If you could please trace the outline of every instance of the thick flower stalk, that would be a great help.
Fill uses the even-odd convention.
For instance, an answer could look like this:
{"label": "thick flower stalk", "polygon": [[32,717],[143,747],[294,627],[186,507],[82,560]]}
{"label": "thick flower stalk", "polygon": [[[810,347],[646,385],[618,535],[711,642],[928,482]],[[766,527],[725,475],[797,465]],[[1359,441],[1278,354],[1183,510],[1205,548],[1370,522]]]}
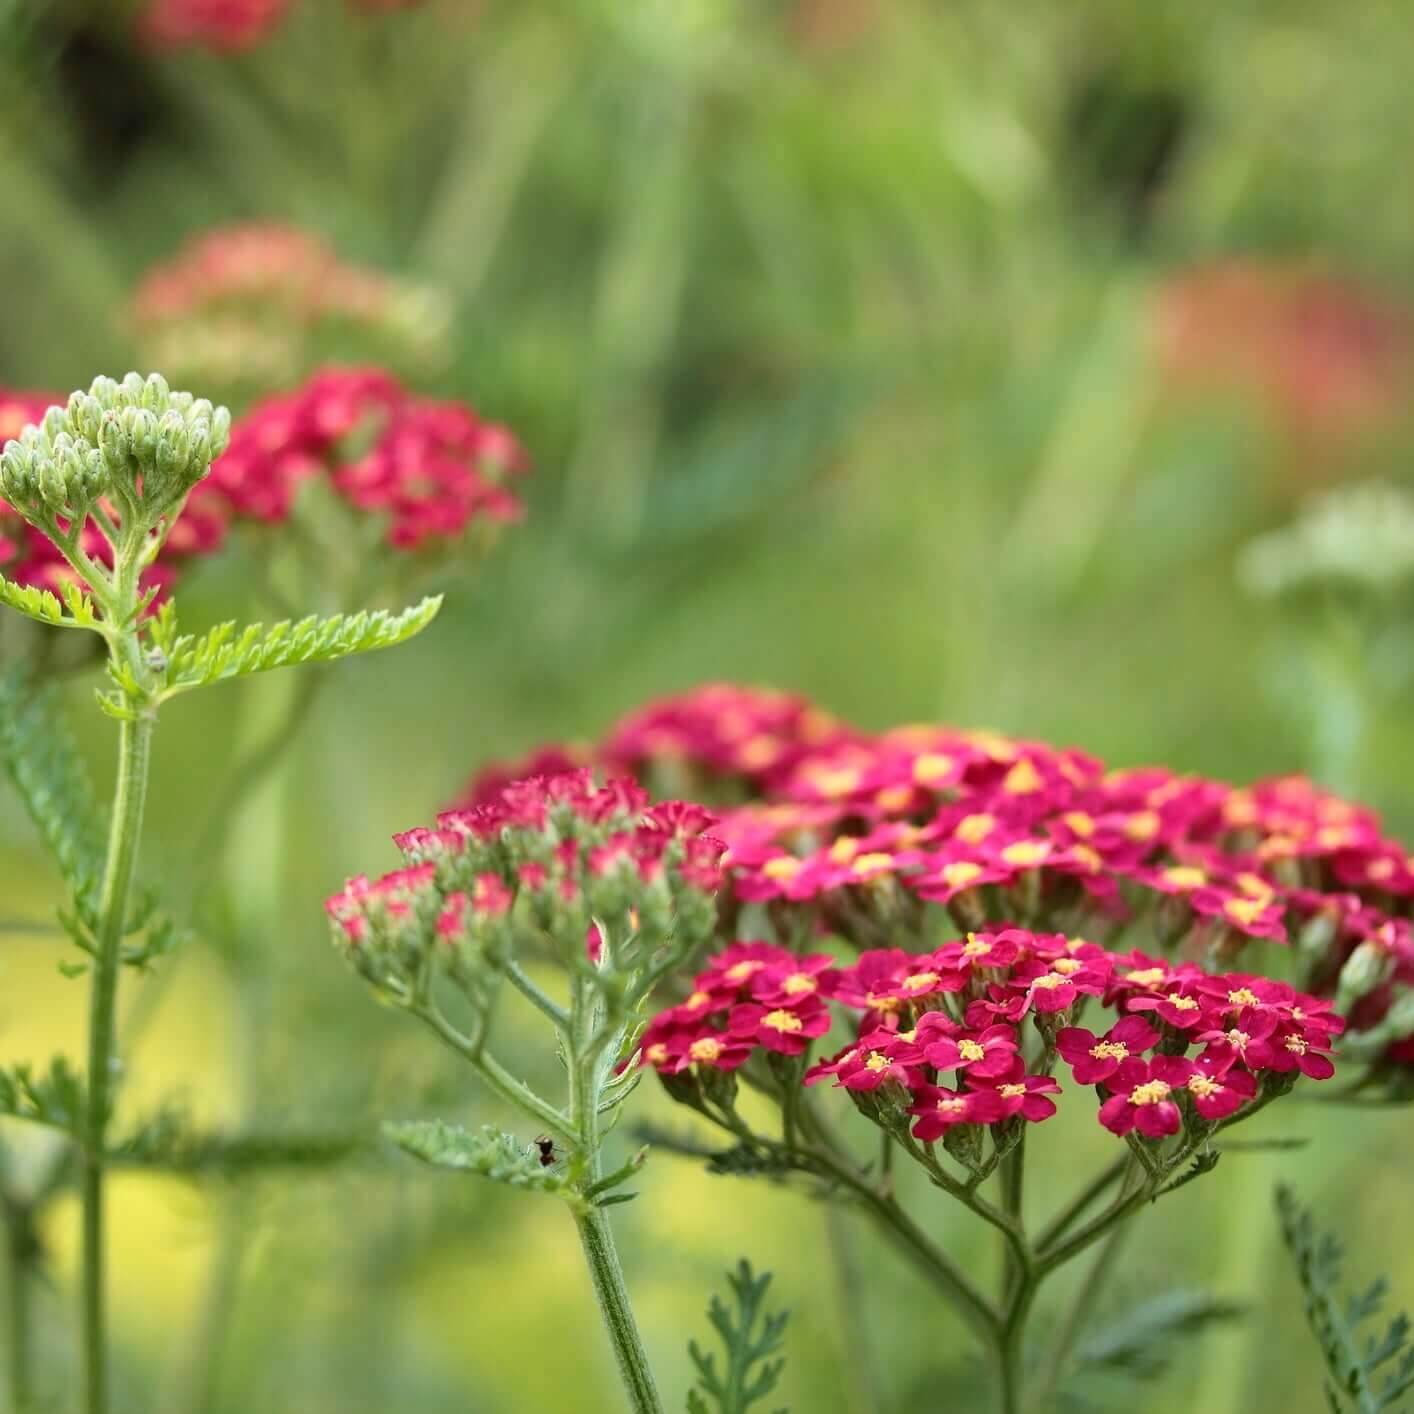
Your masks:
{"label": "thick flower stalk", "polygon": [[[542,1133],[533,1144],[489,1131],[477,1138],[443,1126],[401,1125],[391,1131],[402,1146],[425,1160],[557,1194],[574,1216],[631,1409],[650,1412],[663,1408],[629,1302],[605,1208],[630,1196],[619,1190],[643,1162],[641,1151],[606,1175],[602,1148],[639,1076],[633,1062],[652,989],[711,937],[720,847],[705,831],[712,819],[702,808],[675,802],[651,806],[641,788],[627,780],[596,787],[588,771],[512,784],[483,805],[443,814],[435,827],[397,835],[405,866],[375,881],[357,877],[327,903],[335,944],[379,994],[415,1015],[466,1060],[477,1077]],[[505,987],[518,991],[540,1013],[568,1071],[565,1097],[556,1103],[514,1076],[488,1044],[492,1021]],[[562,985],[549,992],[533,976],[533,958],[557,964]],[[466,1019],[455,1023],[443,1004],[458,995]]]}

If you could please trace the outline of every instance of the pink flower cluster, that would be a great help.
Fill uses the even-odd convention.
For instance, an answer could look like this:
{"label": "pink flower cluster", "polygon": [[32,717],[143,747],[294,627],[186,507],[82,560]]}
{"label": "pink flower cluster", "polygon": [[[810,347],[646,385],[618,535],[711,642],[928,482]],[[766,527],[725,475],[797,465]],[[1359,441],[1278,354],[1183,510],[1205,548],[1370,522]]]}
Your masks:
{"label": "pink flower cluster", "polygon": [[[1056,1114],[1054,1066],[1063,1061],[1078,1084],[1100,1088],[1099,1122],[1118,1135],[1134,1129],[1152,1139],[1179,1132],[1186,1107],[1200,1122],[1226,1119],[1258,1096],[1267,1075],[1282,1089],[1297,1073],[1322,1080],[1335,1073],[1328,1052],[1344,1024],[1329,1004],[1282,984],[1244,974],[1212,974],[1193,963],[1170,963],[1136,951],[1118,955],[1082,940],[1007,927],[950,941],[926,954],[887,949],[866,951],[844,968],[826,953],[803,956],[764,941],[732,944],[710,959],[686,1000],[655,1016],[643,1039],[642,1062],[672,1076],[695,1065],[734,1070],[760,1050],[799,1057],[832,1028],[828,1002],[857,1017],[849,1046],[804,1071],[806,1086],[825,1080],[856,1093],[883,1089],[913,1117],[913,1136],[931,1143],[957,1124],[988,1125],[1015,1117],[1036,1123]],[[1099,1033],[1068,1023],[1087,1005],[1114,1013]]]}
{"label": "pink flower cluster", "polygon": [[451,946],[485,942],[519,899],[524,899],[540,927],[553,936],[574,938],[597,962],[602,946],[601,919],[616,938],[630,932],[652,946],[680,926],[704,931],[711,926],[711,896],[721,884],[720,844],[706,832],[714,818],[699,806],[674,801],[652,804],[640,786],[626,779],[597,786],[590,771],[516,782],[482,805],[442,813],[434,827],[418,827],[394,836],[405,865],[376,881],[358,876],[325,904],[339,940],[347,948],[419,949],[434,937]]}
{"label": "pink flower cluster", "polygon": [[300,228],[269,223],[248,223],[205,231],[143,277],[131,301],[132,319],[140,328],[195,315],[215,306],[268,300],[306,321],[333,314],[355,319],[377,319],[402,291],[399,282],[376,271],[348,263],[323,239]]}
{"label": "pink flower cluster", "polygon": [[229,448],[191,498],[191,506],[200,512],[273,524],[289,518],[298,489],[308,478],[326,475],[334,490],[355,509],[387,517],[387,543],[399,549],[417,549],[429,542],[459,538],[474,521],[503,522],[519,519],[522,507],[505,482],[529,465],[517,441],[505,427],[481,420],[466,404],[416,397],[387,372],[374,368],[329,368],[318,373],[295,391],[264,400],[233,426]]}
{"label": "pink flower cluster", "polygon": [[[897,941],[921,949],[938,933],[940,906],[962,930],[1014,924],[1107,942],[1125,929],[1145,928],[1157,950],[1188,963],[1226,970],[1256,944],[1295,944],[1305,989],[1322,996],[1339,995],[1353,1032],[1377,1038],[1395,1003],[1408,1009],[1414,989],[1414,857],[1382,831],[1375,813],[1335,797],[1297,776],[1242,787],[1155,767],[1111,771],[1091,755],[990,732],[917,725],[871,735],[837,722],[803,700],[718,684],[644,708],[617,725],[597,747],[541,752],[541,767],[605,760],[650,782],[659,776],[747,803],[723,810],[714,831],[728,846],[727,926],[741,905],[765,905],[789,929],[804,924],[862,947]],[[1388,1060],[1414,1063],[1414,1038],[1405,1033],[1377,1042]],[[1359,948],[1359,986],[1346,965]]]}

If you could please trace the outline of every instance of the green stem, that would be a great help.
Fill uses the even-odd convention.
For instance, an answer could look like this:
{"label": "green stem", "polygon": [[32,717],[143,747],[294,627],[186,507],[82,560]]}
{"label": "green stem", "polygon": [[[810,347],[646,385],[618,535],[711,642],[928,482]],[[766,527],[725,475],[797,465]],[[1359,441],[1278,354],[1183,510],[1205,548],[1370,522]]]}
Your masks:
{"label": "green stem", "polygon": [[[1024,1178],[1025,1132],[1023,1128],[1015,1146],[1002,1159],[1002,1209],[1020,1231],[1024,1231],[1022,1208]],[[1009,1242],[1006,1250],[1004,1284],[1004,1293],[1009,1297],[1022,1278],[1025,1264],[1024,1243],[1019,1245]]]}
{"label": "green stem", "polygon": [[1037,1240],[1037,1249],[1043,1249],[1055,1243],[1104,1192],[1122,1178],[1131,1162],[1131,1156],[1127,1154],[1115,1160],[1089,1183],[1056,1215]]}
{"label": "green stem", "polygon": [[106,1335],[104,1239],[104,1151],[113,1098],[115,1021],[121,950],[130,893],[136,867],[155,718],[148,709],[121,722],[118,775],[96,930],[89,1017],[88,1092],[82,1127],[82,1288],[81,1313],[85,1414],[106,1414],[109,1404]]}
{"label": "green stem", "polygon": [[583,1249],[605,1325],[615,1352],[621,1377],[628,1399],[628,1408],[635,1414],[662,1414],[663,1407],[633,1313],[609,1223],[603,1209],[590,1206],[574,1211]]}
{"label": "green stem", "polygon": [[834,1260],[841,1347],[850,1349],[852,1357],[844,1363],[850,1386],[850,1408],[858,1414],[882,1414],[882,1383],[877,1355],[870,1335],[864,1279],[855,1252],[853,1238],[844,1215],[836,1204],[825,1208],[827,1241]]}

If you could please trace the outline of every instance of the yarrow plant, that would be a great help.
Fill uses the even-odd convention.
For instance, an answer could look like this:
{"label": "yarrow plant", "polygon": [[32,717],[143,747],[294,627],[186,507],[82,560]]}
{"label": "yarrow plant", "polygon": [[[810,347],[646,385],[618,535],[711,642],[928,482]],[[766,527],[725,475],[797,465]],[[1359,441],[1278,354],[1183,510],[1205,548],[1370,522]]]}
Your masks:
{"label": "yarrow plant", "polygon": [[[644,1160],[641,1150],[605,1173],[604,1146],[640,1076],[634,1063],[651,993],[705,943],[712,933],[721,846],[706,832],[712,817],[702,808],[674,801],[652,806],[641,786],[620,779],[598,787],[586,771],[510,785],[482,804],[442,815],[434,828],[413,829],[395,837],[405,864],[379,879],[356,878],[327,902],[335,945],[378,994],[414,1015],[465,1059],[477,1078],[544,1132],[531,1144],[487,1128],[476,1134],[440,1122],[392,1124],[390,1134],[403,1149],[428,1162],[553,1195],[565,1202],[577,1227],[631,1409],[652,1412],[663,1408],[632,1310],[605,1209],[634,1196],[622,1190]],[[491,1027],[507,986],[536,1008],[567,1070],[564,1098],[552,1101],[512,1075],[490,1049]],[[560,982],[553,995],[533,977],[536,958],[558,963]]]}
{"label": "yarrow plant", "polygon": [[[7,688],[4,755],[12,777],[55,857],[70,893],[60,919],[87,961],[70,971],[89,977],[88,1065],[82,1076],[58,1058],[44,1072],[21,1066],[0,1075],[0,1111],[59,1130],[74,1147],[82,1202],[82,1340],[85,1411],[100,1414],[109,1407],[105,1295],[105,1174],[115,1156],[145,1153],[155,1141],[141,1132],[115,1138],[112,1131],[120,1070],[114,1036],[122,968],[149,965],[172,944],[175,929],[157,911],[155,898],[137,886],[137,862],[154,728],[161,707],[176,696],[223,681],[292,664],[326,661],[402,642],[429,624],[441,602],[432,598],[400,615],[377,612],[245,627],[223,624],[198,637],[180,632],[175,606],[155,575],[190,498],[232,438],[228,411],[169,387],[162,377],[131,374],[120,382],[103,377],[18,431],[0,453],[0,489],[9,512],[23,520],[31,557],[59,567],[0,581],[0,602],[44,626],[94,634],[107,654],[107,682],[98,705],[120,725],[117,782],[107,825],[69,754],[59,725]],[[42,536],[50,550],[41,553],[33,536]]]}
{"label": "yarrow plant", "polygon": [[[663,984],[672,994],[643,1031],[636,1063],[657,1072],[668,1094],[723,1129],[734,1143],[712,1161],[720,1171],[792,1174],[861,1204],[933,1280],[991,1353],[1002,1410],[1040,1408],[1065,1376],[1069,1350],[1054,1350],[1037,1385],[1025,1364],[1027,1322],[1044,1281],[1097,1243],[1111,1244],[1144,1206],[1215,1167],[1229,1130],[1307,1082],[1329,1082],[1341,1061],[1353,1070],[1345,1094],[1400,1093],[1414,1033],[1414,953],[1408,928],[1414,865],[1372,814],[1291,777],[1242,788],[1156,768],[1110,771],[1090,755],[988,733],[919,726],[873,735],[853,730],[799,700],[719,685],[636,712],[598,747],[538,751],[534,769],[576,771],[595,761],[727,802],[711,829],[725,846],[718,926],[706,962]],[[1029,1132],[1065,1108],[1088,1108],[1121,1145],[1116,1157],[1036,1229],[1028,1220],[1023,1183]],[[896,1154],[916,1163],[934,1187],[995,1229],[1006,1259],[1001,1289],[989,1296],[902,1206],[890,1174]],[[822,1088],[840,1093],[877,1136],[878,1164],[863,1164]],[[778,1107],[775,1131],[747,1118],[737,1102],[744,1086]],[[516,767],[494,767],[467,789],[473,802],[500,788]]]}

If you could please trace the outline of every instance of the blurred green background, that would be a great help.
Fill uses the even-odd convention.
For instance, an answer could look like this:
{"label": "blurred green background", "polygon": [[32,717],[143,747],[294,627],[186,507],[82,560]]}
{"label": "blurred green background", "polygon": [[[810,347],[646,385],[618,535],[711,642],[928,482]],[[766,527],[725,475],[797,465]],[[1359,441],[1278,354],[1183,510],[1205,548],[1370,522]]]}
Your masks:
{"label": "blurred green background", "polygon": [[[1409,12],[1395,0],[1127,4],[901,0],[443,1],[377,17],[305,0],[250,54],[154,53],[131,41],[125,7],[71,0],[0,0],[5,82],[0,90],[0,387],[65,390],[139,358],[123,308],[139,275],[193,234],[235,220],[287,221],[327,237],[344,256],[438,288],[448,356],[416,381],[512,425],[531,452],[530,515],[412,646],[335,669],[297,743],[240,816],[227,861],[193,859],[196,832],[233,756],[290,703],[277,678],[185,700],[162,718],[144,869],[183,895],[198,864],[228,881],[193,945],[126,992],[142,1023],[124,1102],[135,1113],[176,1092],[212,1124],[249,1118],[372,1133],[380,1117],[502,1118],[410,1022],[380,1012],[327,945],[320,901],[349,874],[392,867],[391,830],[429,819],[477,765],[551,739],[593,736],[642,699],[720,677],[796,689],[866,726],[941,718],[1238,779],[1303,768],[1414,827],[1414,704],[1324,648],[1323,625],[1244,597],[1234,568],[1240,547],[1328,483],[1407,476],[1408,309],[1414,306]],[[377,1156],[342,1170],[198,1184],[128,1178],[114,1186],[114,1305],[124,1406],[134,1412],[611,1411],[616,1385],[568,1221],[549,1203]],[[854,1271],[842,1277],[826,1235],[842,1221],[796,1196],[657,1157],[618,1224],[648,1343],[678,1408],[709,1288],[741,1253],[777,1272],[777,1298],[794,1310],[783,1398],[798,1412],[869,1411],[864,1369],[884,1393],[875,1412],[952,1407],[939,1371],[965,1354],[966,1335],[869,1231],[843,1218]],[[1199,1283],[1253,1306],[1243,1325],[1192,1345],[1138,1398],[1154,1413],[1318,1408],[1317,1368],[1270,1208],[1278,1172],[1414,1300],[1408,1116],[1292,1102],[1262,1132],[1308,1135],[1300,1153],[1238,1157],[1141,1220],[1118,1295]],[[11,795],[0,793],[0,1057],[79,1053],[82,988],[57,974],[56,880]],[[43,1230],[55,1280],[40,1300],[48,1392],[65,1408],[76,1213],[60,1205]],[[1040,1134],[1030,1168],[1037,1204],[1055,1204],[1114,1142],[1074,1108]],[[251,568],[237,549],[186,576],[179,599],[188,625],[250,613]],[[65,691],[100,782],[110,778],[111,733],[82,678]],[[963,1216],[917,1191],[918,1212],[972,1266],[995,1258]],[[554,1061],[527,1042],[520,1064],[550,1080]],[[36,1141],[4,1128],[13,1163]]]}

